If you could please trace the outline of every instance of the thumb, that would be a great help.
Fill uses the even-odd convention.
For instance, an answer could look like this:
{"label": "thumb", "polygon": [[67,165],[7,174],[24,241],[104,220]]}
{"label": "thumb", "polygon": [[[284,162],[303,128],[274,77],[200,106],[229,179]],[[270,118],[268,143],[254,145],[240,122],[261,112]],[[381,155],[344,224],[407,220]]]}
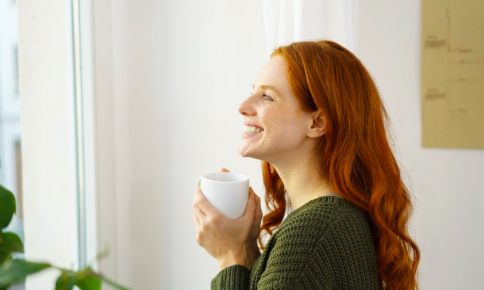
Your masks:
{"label": "thumb", "polygon": [[249,219],[252,220],[256,207],[255,193],[253,191],[251,187],[249,189],[249,194],[248,201],[245,212],[244,217]]}
{"label": "thumb", "polygon": [[220,171],[223,172],[230,172],[230,171],[223,167],[222,167]]}

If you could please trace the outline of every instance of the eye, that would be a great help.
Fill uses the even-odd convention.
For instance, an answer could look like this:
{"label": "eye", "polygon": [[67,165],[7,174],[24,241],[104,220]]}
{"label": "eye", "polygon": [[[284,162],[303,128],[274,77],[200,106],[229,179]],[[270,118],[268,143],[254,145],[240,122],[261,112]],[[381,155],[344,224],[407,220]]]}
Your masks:
{"label": "eye", "polygon": [[[262,94],[263,97],[267,97],[263,100],[272,101],[273,101],[273,98],[266,94]],[[252,93],[254,92],[250,92],[250,95],[254,94]]]}
{"label": "eye", "polygon": [[268,100],[272,101],[273,100],[272,97],[271,97],[268,95],[267,94],[263,94],[264,98],[265,97],[270,99],[265,99],[263,100]]}

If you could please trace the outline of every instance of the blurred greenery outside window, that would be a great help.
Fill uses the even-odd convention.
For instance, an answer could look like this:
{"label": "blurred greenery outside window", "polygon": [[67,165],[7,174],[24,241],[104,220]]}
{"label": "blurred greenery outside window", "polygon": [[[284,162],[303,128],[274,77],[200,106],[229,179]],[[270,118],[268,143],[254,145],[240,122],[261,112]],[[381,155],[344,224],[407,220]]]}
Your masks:
{"label": "blurred greenery outside window", "polygon": [[[24,244],[23,212],[21,146],[20,113],[18,54],[17,3],[15,0],[0,0],[0,183],[11,190],[15,197],[17,202],[17,211],[8,227],[4,230],[15,233]],[[25,290],[25,284],[18,284],[9,289],[16,290]],[[24,258],[24,253],[12,253],[12,258]]]}
{"label": "blurred greenery outside window", "polygon": [[18,74],[18,41],[17,18],[17,2],[13,0],[0,0],[0,183],[11,190],[15,196],[17,201],[17,212],[7,230],[16,233],[23,240],[24,236],[23,229],[22,166],[21,162],[20,117],[19,81]]}

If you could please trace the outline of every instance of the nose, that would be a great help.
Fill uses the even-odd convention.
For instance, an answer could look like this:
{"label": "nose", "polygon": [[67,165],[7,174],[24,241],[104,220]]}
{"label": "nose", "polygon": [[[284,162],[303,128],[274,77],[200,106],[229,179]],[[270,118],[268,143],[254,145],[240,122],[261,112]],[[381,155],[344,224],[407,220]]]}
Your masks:
{"label": "nose", "polygon": [[255,112],[254,106],[251,103],[251,96],[249,96],[239,105],[238,110],[239,113],[244,116],[251,115],[253,115]]}

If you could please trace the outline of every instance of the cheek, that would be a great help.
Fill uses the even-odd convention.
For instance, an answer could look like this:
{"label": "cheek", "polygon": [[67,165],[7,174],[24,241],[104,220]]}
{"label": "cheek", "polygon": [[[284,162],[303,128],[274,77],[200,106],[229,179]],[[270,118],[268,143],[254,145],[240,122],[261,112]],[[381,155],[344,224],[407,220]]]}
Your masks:
{"label": "cheek", "polygon": [[301,131],[298,121],[298,117],[294,115],[295,112],[290,108],[283,108],[271,107],[267,109],[264,115],[266,120],[265,125],[266,136],[265,137],[268,142],[280,144],[285,144],[285,146],[290,145],[290,143],[299,142]]}
{"label": "cheek", "polygon": [[291,143],[295,145],[300,142],[301,136],[301,131],[299,125],[292,120],[288,120],[287,118],[280,118],[271,123],[267,132],[268,133],[266,137],[269,141],[275,145],[281,145],[285,147],[287,146],[292,147]]}

